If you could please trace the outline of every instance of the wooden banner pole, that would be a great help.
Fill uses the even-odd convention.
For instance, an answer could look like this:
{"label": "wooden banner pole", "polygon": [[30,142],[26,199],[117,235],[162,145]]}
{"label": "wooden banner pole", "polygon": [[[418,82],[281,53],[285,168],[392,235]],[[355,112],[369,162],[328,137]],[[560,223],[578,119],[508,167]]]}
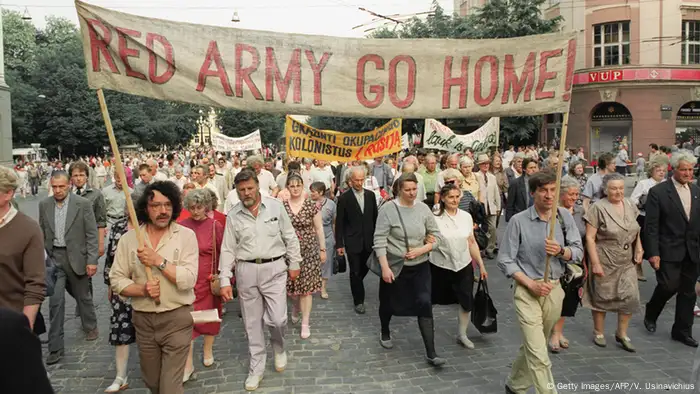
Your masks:
{"label": "wooden banner pole", "polygon": [[[556,186],[553,207],[549,224],[549,232],[548,239],[554,239],[555,229],[557,218],[561,184],[562,173],[568,126],[569,118],[569,112],[566,112],[563,117],[562,127],[561,131],[559,153],[559,159],[557,167]],[[550,274],[550,255],[547,255],[545,261],[544,282],[549,284]]]}
{"label": "wooden banner pole", "polygon": [[[108,111],[104,94],[102,89],[98,89],[97,92],[99,103],[109,138],[111,149],[114,155],[116,175],[120,178],[122,189],[124,193],[129,216],[138,240],[139,248],[143,248],[144,244],[144,240],[142,236],[135,211],[133,202],[130,195],[122,160],[114,134],[110,116]],[[149,281],[153,280],[152,270],[150,266],[145,266],[145,272]],[[155,299],[156,304],[159,305],[161,300]]]}
{"label": "wooden banner pole", "polygon": [[496,135],[496,151],[497,153],[500,152],[500,128],[500,117],[498,117],[496,123],[497,134]]}

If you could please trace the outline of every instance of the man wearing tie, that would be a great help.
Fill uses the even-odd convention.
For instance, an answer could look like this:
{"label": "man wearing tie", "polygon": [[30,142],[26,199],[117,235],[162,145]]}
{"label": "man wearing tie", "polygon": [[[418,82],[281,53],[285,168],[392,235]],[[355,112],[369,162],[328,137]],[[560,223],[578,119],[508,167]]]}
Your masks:
{"label": "man wearing tie", "polygon": [[349,181],[351,188],[343,193],[338,199],[335,232],[337,252],[340,256],[347,255],[350,274],[350,283],[355,312],[359,314],[365,314],[365,291],[363,281],[368,272],[366,262],[373,249],[373,238],[378,212],[375,193],[363,188],[366,175],[364,167],[358,166],[349,169]]}
{"label": "man wearing tie", "polygon": [[509,221],[511,217],[533,205],[533,198],[529,190],[528,181],[531,176],[539,171],[537,160],[527,157],[522,160],[523,175],[517,178],[509,186],[506,204],[506,213],[505,217],[506,221]]}
{"label": "man wearing tie", "polygon": [[64,339],[65,291],[67,287],[71,288],[79,307],[79,311],[86,340],[92,341],[98,338],[97,322],[92,297],[89,290],[90,277],[97,273],[98,257],[98,233],[92,204],[89,200],[71,192],[69,184],[69,175],[64,171],[55,171],[49,181],[54,195],[41,201],[39,207],[39,223],[44,235],[44,244],[47,251],[56,263],[57,273],[54,294],[50,299],[49,355],[46,363],[50,365],[60,361],[64,352]]}
{"label": "man wearing tie", "polygon": [[700,188],[692,183],[693,169],[697,160],[690,151],[680,151],[671,156],[671,164],[673,168],[673,176],[670,181],[662,182],[650,189],[645,207],[646,214],[645,231],[648,260],[656,271],[657,285],[651,298],[646,307],[644,322],[646,329],[652,333],[656,331],[656,322],[667,301],[677,294],[676,300],[675,321],[671,331],[672,339],[692,347],[698,347],[698,342],[692,337],[693,311],[696,301],[695,284],[699,276],[700,252]]}
{"label": "man wearing tie", "polygon": [[477,163],[480,170],[476,174],[479,184],[479,199],[484,205],[486,213],[486,219],[489,231],[489,241],[485,253],[486,259],[495,259],[494,253],[497,241],[497,219],[500,214],[501,208],[501,199],[495,175],[489,172],[490,162],[488,155],[484,154],[479,154]]}

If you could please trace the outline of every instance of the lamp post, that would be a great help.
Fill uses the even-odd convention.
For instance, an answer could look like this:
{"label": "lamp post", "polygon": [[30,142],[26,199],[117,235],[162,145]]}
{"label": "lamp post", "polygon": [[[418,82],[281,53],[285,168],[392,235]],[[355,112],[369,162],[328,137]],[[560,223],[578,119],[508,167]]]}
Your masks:
{"label": "lamp post", "polygon": [[2,12],[0,7],[0,165],[10,166],[13,162],[12,149],[12,135],[10,90],[5,80],[4,63],[4,42],[2,20]]}

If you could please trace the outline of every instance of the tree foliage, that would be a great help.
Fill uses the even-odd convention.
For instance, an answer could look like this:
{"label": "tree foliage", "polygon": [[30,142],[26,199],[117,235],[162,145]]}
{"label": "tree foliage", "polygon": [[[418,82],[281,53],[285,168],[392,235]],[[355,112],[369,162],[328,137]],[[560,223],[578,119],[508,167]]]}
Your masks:
{"label": "tree foliage", "polygon": [[244,136],[260,128],[261,138],[264,143],[275,143],[282,137],[285,125],[285,116],[280,114],[257,113],[242,111],[231,109],[222,109],[218,115],[218,123],[221,125],[223,133],[232,137],[239,137]]}
{"label": "tree foliage", "polygon": [[[546,0],[489,0],[485,5],[467,17],[447,14],[436,1],[432,2],[432,13],[424,19],[414,18],[397,26],[381,28],[372,33],[369,38],[374,39],[396,38],[403,39],[432,38],[471,39],[508,38],[553,32],[558,28],[561,18],[559,17],[549,20],[543,18],[540,9]],[[540,131],[542,124],[542,117],[529,116],[525,117],[501,117],[501,141],[519,143],[529,140]],[[309,120],[311,125],[342,131],[366,131],[387,120],[356,118],[314,117]],[[423,130],[423,120],[404,120],[404,132],[416,133]]]}
{"label": "tree foliage", "polygon": [[[100,154],[109,143],[95,91],[88,88],[81,37],[76,26],[70,20],[49,16],[43,29],[38,29],[16,12],[3,10],[4,44],[6,59],[6,79],[11,91],[13,139],[13,145],[18,146],[39,143],[55,156],[60,145],[65,155],[81,155]],[[196,124],[200,109],[209,110],[194,105],[156,100],[112,91],[104,91],[116,138],[120,145],[140,144],[146,149],[157,149],[164,145],[173,147],[187,144],[197,129]],[[282,133],[284,126],[284,116],[222,110],[222,122],[225,132],[233,136],[245,134],[260,127],[264,142],[274,142]]]}

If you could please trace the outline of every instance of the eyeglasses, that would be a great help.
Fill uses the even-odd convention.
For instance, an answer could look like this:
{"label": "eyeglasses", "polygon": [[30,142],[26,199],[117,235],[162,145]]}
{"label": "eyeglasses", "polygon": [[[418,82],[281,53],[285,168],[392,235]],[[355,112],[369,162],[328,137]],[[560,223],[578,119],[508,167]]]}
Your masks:
{"label": "eyeglasses", "polygon": [[164,208],[167,210],[172,210],[173,207],[171,203],[169,202],[165,202],[167,203],[149,203],[148,206],[151,209],[159,210],[158,209]]}
{"label": "eyeglasses", "polygon": [[443,182],[446,184],[444,185],[454,185],[456,181],[454,180],[451,180]]}

